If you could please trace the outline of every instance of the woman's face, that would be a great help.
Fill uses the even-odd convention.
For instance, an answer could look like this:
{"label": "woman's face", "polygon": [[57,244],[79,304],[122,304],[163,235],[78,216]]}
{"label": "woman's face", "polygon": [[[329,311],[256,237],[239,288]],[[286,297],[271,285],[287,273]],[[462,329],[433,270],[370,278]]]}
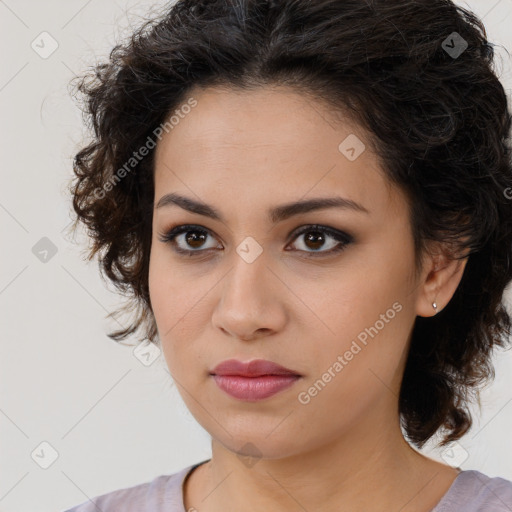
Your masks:
{"label": "woman's face", "polygon": [[[389,425],[396,426],[398,393],[410,334],[419,306],[422,288],[414,281],[414,255],[408,208],[401,190],[387,185],[362,131],[348,122],[334,121],[322,106],[284,87],[247,92],[207,89],[191,95],[197,102],[159,142],[155,154],[155,203],[149,279],[151,301],[166,362],[187,407],[202,426],[225,447],[237,453],[252,451],[268,458],[279,458],[326,446],[345,433],[356,431],[367,436]],[[215,366],[226,359],[273,361],[301,375],[288,388],[259,401],[235,398],[220,388],[211,374]],[[336,206],[319,209],[283,208],[290,203],[340,197],[358,204],[360,208]],[[173,202],[157,206],[165,194],[175,194],[209,206],[193,213]],[[159,239],[173,227],[193,224],[170,243]],[[218,214],[219,220],[206,214],[211,209]],[[295,232],[313,224],[303,234]]]}

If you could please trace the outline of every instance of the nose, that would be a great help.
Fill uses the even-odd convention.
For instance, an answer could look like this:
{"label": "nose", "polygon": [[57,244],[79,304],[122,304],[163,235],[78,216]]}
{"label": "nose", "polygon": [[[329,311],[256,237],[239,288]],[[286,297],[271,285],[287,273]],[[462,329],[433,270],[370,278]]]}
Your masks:
{"label": "nose", "polygon": [[262,253],[255,261],[249,263],[236,254],[234,265],[219,285],[219,297],[212,316],[212,320],[214,327],[233,337],[241,340],[248,341],[273,334],[283,329],[287,316],[285,302],[281,299],[287,288],[269,267]]}

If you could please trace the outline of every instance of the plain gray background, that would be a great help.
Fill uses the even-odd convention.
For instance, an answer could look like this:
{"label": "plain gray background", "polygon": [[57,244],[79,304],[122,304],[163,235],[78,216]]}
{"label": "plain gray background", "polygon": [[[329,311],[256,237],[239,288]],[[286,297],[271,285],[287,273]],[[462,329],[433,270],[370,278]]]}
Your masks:
{"label": "plain gray background", "polygon": [[[68,93],[69,80],[107,54],[116,41],[132,31],[151,11],[151,7],[162,8],[163,2],[148,1],[56,0],[48,1],[0,0],[0,33],[3,61],[0,71],[1,157],[0,221],[2,228],[2,263],[0,269],[0,309],[2,318],[0,420],[0,512],[60,511],[103,493],[144,482],[164,473],[170,474],[211,456],[209,435],[197,424],[184,405],[160,355],[151,365],[144,364],[130,346],[118,345],[105,335],[118,325],[105,316],[123,302],[100,278],[96,261],[88,263],[84,260],[85,236],[78,236],[73,243],[65,231],[70,222],[71,203],[67,194],[72,158],[86,135],[79,109]],[[482,416],[476,408],[472,430],[449,451],[434,450],[431,445],[422,452],[445,462],[512,480],[512,352],[496,352],[496,379],[482,392]],[[491,42],[512,49],[512,0],[474,0],[460,3],[483,18]],[[510,98],[512,78],[512,62],[503,48],[496,48],[498,73]],[[505,299],[511,304],[510,288]]]}

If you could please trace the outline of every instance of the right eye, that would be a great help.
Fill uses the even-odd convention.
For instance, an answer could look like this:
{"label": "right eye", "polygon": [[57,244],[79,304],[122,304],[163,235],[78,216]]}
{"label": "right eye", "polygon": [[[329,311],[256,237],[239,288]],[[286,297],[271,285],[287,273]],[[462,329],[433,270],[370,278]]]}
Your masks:
{"label": "right eye", "polygon": [[[201,253],[216,248],[213,246],[204,248],[204,243],[210,233],[207,229],[193,225],[181,225],[175,227],[164,233],[159,234],[159,240],[164,243],[170,243],[173,250],[181,254],[185,254],[191,256],[195,253]],[[185,247],[196,247],[196,249],[188,249]]]}

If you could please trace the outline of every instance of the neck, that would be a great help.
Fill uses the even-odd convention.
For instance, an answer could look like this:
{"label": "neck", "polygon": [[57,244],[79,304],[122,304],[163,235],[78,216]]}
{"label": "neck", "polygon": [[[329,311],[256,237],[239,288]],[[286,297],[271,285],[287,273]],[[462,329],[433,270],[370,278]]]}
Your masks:
{"label": "neck", "polygon": [[339,511],[341,506],[346,510],[357,512],[400,510],[400,512],[429,512],[447,491],[458,473],[455,469],[428,458],[413,449],[404,439],[397,423],[382,422],[387,428],[377,428],[375,423],[362,425],[326,444],[325,438],[317,441],[322,444],[308,451],[277,458],[262,457],[256,458],[233,452],[217,441],[212,439],[212,460],[197,469],[201,475],[196,481],[196,491],[191,498],[200,501],[187,503],[187,509],[193,507],[206,512],[226,512],[246,510],[249,502],[251,512],[305,510]]}

